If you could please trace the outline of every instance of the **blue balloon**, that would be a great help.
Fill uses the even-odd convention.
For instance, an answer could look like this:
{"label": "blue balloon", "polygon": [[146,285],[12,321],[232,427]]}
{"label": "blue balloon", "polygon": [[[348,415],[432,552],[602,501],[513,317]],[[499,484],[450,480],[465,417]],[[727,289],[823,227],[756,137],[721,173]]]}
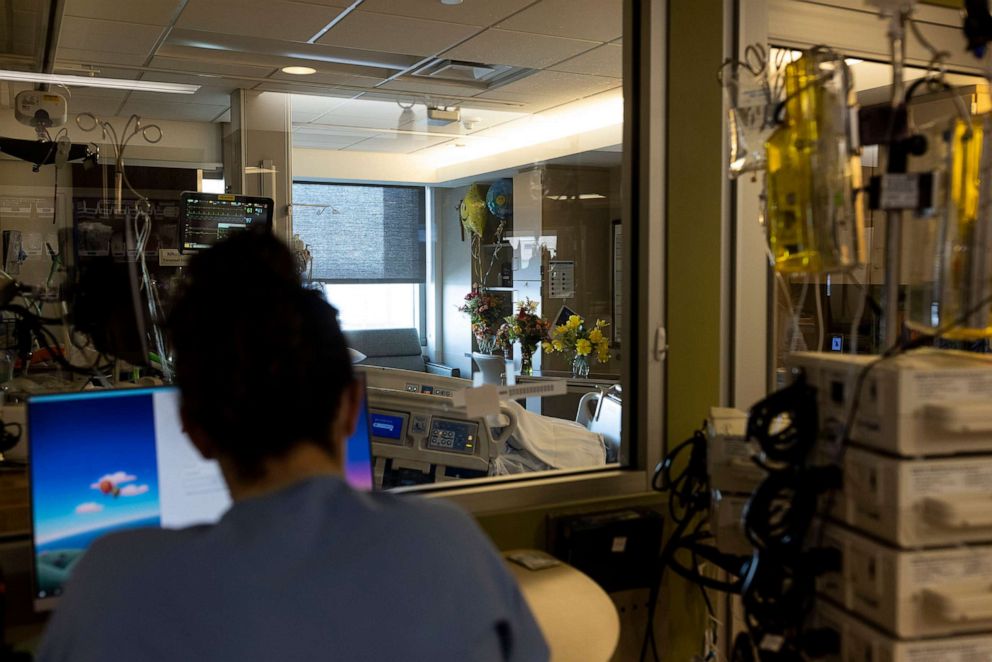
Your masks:
{"label": "blue balloon", "polygon": [[502,179],[490,186],[486,198],[487,207],[492,215],[501,220],[509,218],[512,214],[512,180],[508,179]]}

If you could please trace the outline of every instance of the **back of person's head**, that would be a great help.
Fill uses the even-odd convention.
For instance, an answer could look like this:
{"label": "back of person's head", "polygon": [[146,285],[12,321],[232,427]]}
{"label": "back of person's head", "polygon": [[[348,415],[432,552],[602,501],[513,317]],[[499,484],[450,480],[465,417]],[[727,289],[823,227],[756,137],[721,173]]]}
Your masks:
{"label": "back of person's head", "polygon": [[304,288],[297,273],[295,259],[286,245],[270,234],[243,231],[194,256],[185,274],[184,283],[169,316],[168,325],[185,420],[207,437],[217,453],[227,456],[244,477],[259,476],[267,459],[283,456],[300,443],[313,442],[336,454],[332,430],[344,392],[354,380],[349,354],[333,308],[316,292]]}

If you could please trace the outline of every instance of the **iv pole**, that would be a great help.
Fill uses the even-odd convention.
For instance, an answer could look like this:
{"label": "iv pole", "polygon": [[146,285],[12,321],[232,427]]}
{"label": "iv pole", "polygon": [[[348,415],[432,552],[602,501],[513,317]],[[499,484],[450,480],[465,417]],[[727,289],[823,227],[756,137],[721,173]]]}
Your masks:
{"label": "iv pole", "polygon": [[[896,345],[900,338],[899,309],[899,296],[901,275],[902,223],[902,213],[898,210],[887,210],[886,215],[885,240],[885,285],[883,319],[884,347],[888,348]],[[904,101],[904,67],[906,50],[905,29],[912,10],[913,1],[874,0],[873,4],[882,8],[882,16],[890,19],[888,35],[889,40],[893,78],[891,89],[891,121],[895,125]],[[905,172],[905,157],[893,154],[896,149],[894,143],[894,130],[889,137],[890,141],[886,169],[888,173]]]}

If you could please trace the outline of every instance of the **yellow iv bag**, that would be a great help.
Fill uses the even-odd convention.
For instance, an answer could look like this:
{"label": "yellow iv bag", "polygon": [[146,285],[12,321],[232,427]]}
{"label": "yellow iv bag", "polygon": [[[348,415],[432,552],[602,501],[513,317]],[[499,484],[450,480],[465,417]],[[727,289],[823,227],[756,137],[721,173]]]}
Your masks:
{"label": "yellow iv bag", "polygon": [[904,245],[904,261],[913,253],[931,254],[934,258],[931,277],[922,279],[910,277],[907,289],[908,316],[907,325],[915,330],[930,334],[940,329],[943,337],[954,340],[975,340],[992,336],[989,299],[992,294],[992,162],[991,131],[992,115],[984,114],[973,118],[970,124],[958,118],[949,131],[940,132],[941,138],[929,137],[930,149],[938,149],[938,209],[929,238],[924,237],[928,223],[923,219],[906,219],[910,227],[918,226],[917,238],[907,237],[912,245]]}
{"label": "yellow iv bag", "polygon": [[864,221],[861,200],[861,168],[857,145],[856,104],[850,72],[841,55],[822,49],[807,50],[785,68],[785,123],[774,131],[766,143],[767,232],[776,271],[790,273],[815,273],[845,271],[864,263]]}

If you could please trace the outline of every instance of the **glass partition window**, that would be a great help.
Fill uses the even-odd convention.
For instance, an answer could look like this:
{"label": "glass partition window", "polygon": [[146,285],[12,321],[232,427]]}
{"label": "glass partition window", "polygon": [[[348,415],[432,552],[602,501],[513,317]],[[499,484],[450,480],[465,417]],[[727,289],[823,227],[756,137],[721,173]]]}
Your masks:
{"label": "glass partition window", "polygon": [[[52,296],[37,301],[45,318],[58,318],[57,291],[97,260],[129,292],[128,264],[141,254],[140,288],[157,312],[168,308],[189,256],[180,252],[184,190],[227,204],[218,196],[243,195],[272,211],[272,231],[292,246],[302,278],[337,307],[349,340],[365,357],[373,431],[371,442],[380,487],[435,486],[482,478],[528,477],[554,471],[582,472],[618,466],[624,434],[620,427],[627,351],[620,339],[625,328],[624,247],[632,222],[622,212],[624,80],[623,0],[588,2],[563,24],[557,0],[493,3],[385,2],[287,4],[284,22],[258,21],[256,3],[244,10],[244,21],[219,23],[193,6],[123,17],[97,2],[68,11],[60,44],[79,41],[83,24],[96,23],[130,36],[99,51],[50,46],[56,71],[85,71],[117,81],[115,88],[70,87],[65,124],[50,127],[51,146],[32,154],[61,161],[63,135],[80,149],[99,142],[100,164],[44,165],[40,174],[26,161],[0,161],[4,271]],[[126,340],[118,353],[71,346],[77,338],[57,328],[56,338],[79,364],[112,370],[111,357],[148,364],[168,354],[150,324],[142,331],[144,308],[108,342]],[[452,395],[481,381],[503,385],[554,384],[555,396],[504,397],[494,413],[455,407]],[[122,207],[117,209],[111,125],[128,142]],[[15,39],[7,69],[25,67],[46,52],[42,30],[36,48]],[[9,113],[0,119],[0,136],[35,142],[41,134]],[[18,332],[0,317],[0,379],[6,370],[3,349],[17,349]],[[145,196],[151,205],[149,225],[135,223],[135,212]],[[328,49],[349,50],[348,63],[327,61]],[[94,310],[89,329],[99,333],[107,318]],[[30,374],[40,378],[42,352],[34,351]],[[51,23],[40,14],[19,32]],[[34,86],[10,84],[10,98]],[[233,226],[217,220],[218,238]]]}
{"label": "glass partition window", "polygon": [[[491,5],[485,27],[465,27],[463,34],[434,39],[415,64],[364,93],[346,89],[293,93],[293,231],[312,254],[312,278],[339,309],[350,338],[368,358],[357,365],[367,368],[377,482],[384,487],[453,485],[468,479],[535,476],[554,471],[585,471],[617,466],[622,444],[624,348],[624,236],[629,223],[622,212],[623,110],[622,0],[587,3],[580,18],[563,27],[550,3],[540,0],[518,11]],[[450,395],[478,383],[525,386],[554,384],[561,392],[547,397],[506,397],[491,417],[453,406]],[[386,284],[412,281],[411,243],[419,226],[426,244],[425,260],[416,266],[425,283],[419,309],[416,292]],[[382,204],[379,191],[405,192],[415,184],[427,189],[424,224],[411,204]],[[458,17],[470,9],[464,4],[413,15],[418,21]],[[395,334],[408,324],[422,329],[423,350]],[[522,42],[553,41],[557,48],[531,52]],[[370,338],[389,338],[390,347],[363,344]],[[409,323],[422,310],[423,326]]]}

